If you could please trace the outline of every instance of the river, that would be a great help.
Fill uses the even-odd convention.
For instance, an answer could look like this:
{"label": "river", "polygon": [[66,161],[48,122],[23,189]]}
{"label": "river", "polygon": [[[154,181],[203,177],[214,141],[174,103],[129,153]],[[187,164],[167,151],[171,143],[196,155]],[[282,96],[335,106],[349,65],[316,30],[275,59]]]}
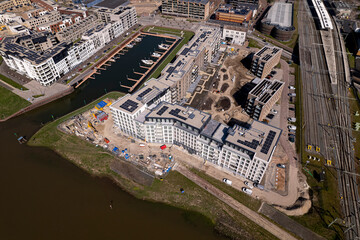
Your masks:
{"label": "river", "polygon": [[[188,212],[158,203],[153,203],[139,200],[123,191],[109,179],[93,177],[61,157],[50,149],[29,147],[25,144],[20,145],[17,141],[17,136],[24,135],[29,139],[44,123],[68,113],[101,96],[107,92],[120,90],[119,81],[123,81],[125,75],[131,73],[133,68],[137,66],[141,58],[149,56],[158,43],[162,42],[161,38],[148,36],[137,46],[131,49],[129,53],[122,57],[111,67],[93,80],[89,80],[73,93],[63,98],[0,124],[1,135],[0,140],[1,151],[0,164],[0,239],[147,239],[220,239],[205,220],[195,221],[188,221]],[[112,210],[109,206],[110,200],[114,201]]]}

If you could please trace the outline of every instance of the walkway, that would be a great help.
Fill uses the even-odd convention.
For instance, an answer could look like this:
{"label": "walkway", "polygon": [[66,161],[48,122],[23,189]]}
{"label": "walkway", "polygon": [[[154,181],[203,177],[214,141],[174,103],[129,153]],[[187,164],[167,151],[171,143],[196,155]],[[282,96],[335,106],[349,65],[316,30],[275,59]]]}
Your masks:
{"label": "walkway", "polygon": [[234,209],[266,230],[275,236],[280,239],[291,240],[297,239],[287,232],[276,225],[272,223],[257,213],[248,208],[220,190],[190,171],[185,167],[179,164],[174,169],[210,193]]}

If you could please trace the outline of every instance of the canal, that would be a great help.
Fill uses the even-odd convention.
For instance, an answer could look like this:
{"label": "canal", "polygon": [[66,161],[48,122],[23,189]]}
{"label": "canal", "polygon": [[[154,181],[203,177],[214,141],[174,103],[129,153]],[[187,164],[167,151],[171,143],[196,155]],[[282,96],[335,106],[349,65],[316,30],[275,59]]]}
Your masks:
{"label": "canal", "polygon": [[[0,178],[0,239],[148,239],[218,239],[212,228],[204,221],[188,222],[185,211],[161,204],[142,201],[135,198],[122,190],[108,179],[92,177],[88,174],[61,157],[50,149],[29,147],[25,144],[20,145],[17,141],[17,136],[24,135],[28,138],[41,128],[42,124],[72,111],[101,96],[107,92],[121,90],[119,82],[136,67],[140,58],[148,56],[163,39],[149,36],[127,54],[123,56],[110,68],[94,79],[89,80],[70,95],[3,123],[0,123],[0,144],[1,148],[0,167],[1,171]],[[113,210],[109,208],[109,200],[113,200]]]}

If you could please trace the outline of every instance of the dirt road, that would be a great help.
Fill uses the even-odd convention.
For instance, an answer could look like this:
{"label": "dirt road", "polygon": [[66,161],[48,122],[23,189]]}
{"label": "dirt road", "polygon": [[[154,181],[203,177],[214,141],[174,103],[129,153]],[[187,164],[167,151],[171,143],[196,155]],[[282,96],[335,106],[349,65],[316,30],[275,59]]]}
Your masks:
{"label": "dirt road", "polygon": [[275,236],[280,239],[293,240],[297,239],[290,234],[276,225],[272,223],[257,213],[248,208],[231,197],[218,189],[206,181],[190,171],[185,167],[179,164],[178,164],[175,169],[176,170],[189,179],[225,203],[236,210],[240,213],[254,222]]}

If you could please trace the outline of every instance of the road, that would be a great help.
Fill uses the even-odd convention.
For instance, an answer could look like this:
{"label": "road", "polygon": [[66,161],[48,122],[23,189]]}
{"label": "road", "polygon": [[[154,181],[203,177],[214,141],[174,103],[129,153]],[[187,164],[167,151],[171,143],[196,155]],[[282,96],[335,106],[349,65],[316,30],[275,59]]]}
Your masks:
{"label": "road", "polygon": [[[348,66],[344,64],[343,54],[341,50],[341,45],[337,29],[327,31],[317,30],[314,20],[310,12],[309,7],[305,1],[301,1],[298,17],[299,27],[299,47],[301,67],[303,98],[304,118],[304,128],[305,144],[313,147],[311,150],[307,149],[309,154],[320,154],[323,158],[332,160],[337,168],[339,192],[344,197],[341,202],[347,228],[344,232],[347,239],[355,239],[360,237],[360,230],[358,206],[357,206],[359,198],[355,176],[343,173],[342,171],[355,172],[354,159],[351,140],[351,124],[348,100],[347,81],[347,70]],[[323,45],[328,45],[328,42],[324,42],[327,36],[332,38],[333,50],[325,53],[335,55],[337,80],[337,84],[331,84],[330,78]]]}
{"label": "road", "polygon": [[276,225],[266,219],[256,212],[248,208],[220,190],[212,185],[189,170],[185,167],[177,163],[175,169],[183,175],[216,197],[220,200],[227,204],[234,209],[266,230],[275,236],[280,239],[293,240],[297,239],[290,234]]}

